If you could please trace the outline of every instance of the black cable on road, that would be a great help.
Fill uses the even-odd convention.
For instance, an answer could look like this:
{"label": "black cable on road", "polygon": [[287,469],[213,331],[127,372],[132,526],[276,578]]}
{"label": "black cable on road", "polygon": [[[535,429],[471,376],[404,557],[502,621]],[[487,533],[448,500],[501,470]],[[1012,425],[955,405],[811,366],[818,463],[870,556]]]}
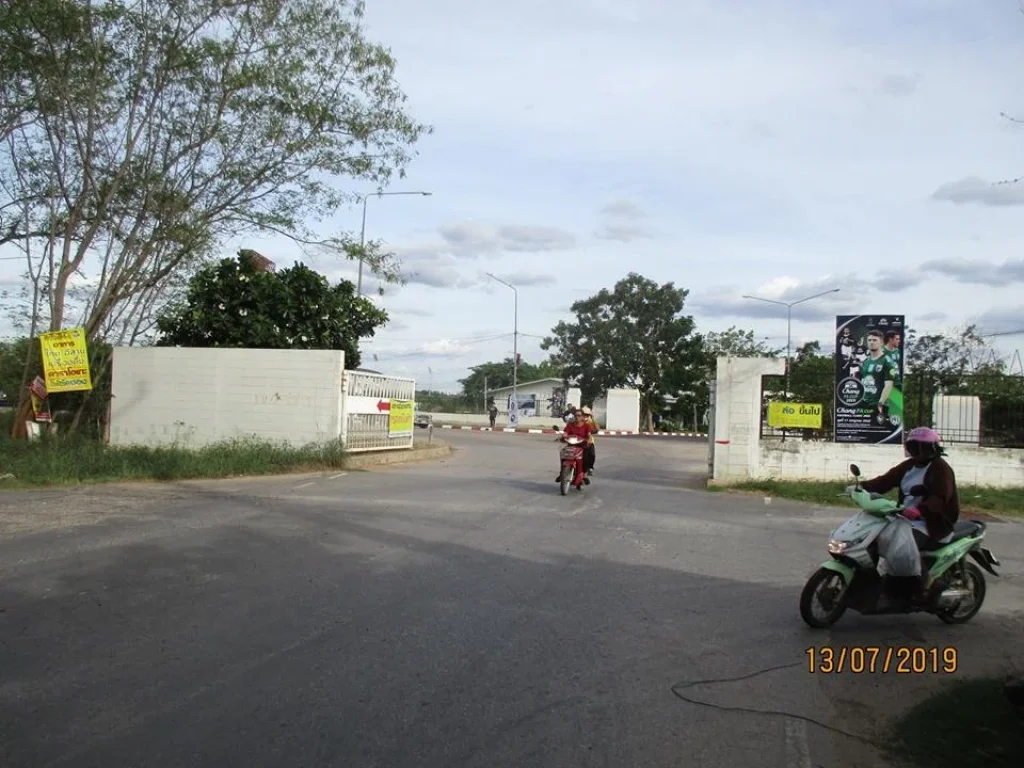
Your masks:
{"label": "black cable on road", "polygon": [[671,686],[671,691],[677,698],[692,704],[718,710],[792,718],[810,723],[832,732],[845,736],[881,750],[885,748],[882,744],[863,736],[848,732],[807,716],[778,710],[763,709],[735,706],[719,705],[686,696],[680,691],[700,685],[707,685],[737,682],[753,678],[774,671],[804,666],[805,662],[796,662],[762,669],[738,677],[689,681],[682,681]]}

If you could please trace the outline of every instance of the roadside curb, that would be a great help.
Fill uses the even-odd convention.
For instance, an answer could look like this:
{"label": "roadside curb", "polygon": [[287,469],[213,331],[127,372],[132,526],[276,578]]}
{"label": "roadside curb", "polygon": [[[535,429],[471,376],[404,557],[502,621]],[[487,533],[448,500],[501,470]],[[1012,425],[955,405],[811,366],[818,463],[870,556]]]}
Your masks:
{"label": "roadside curb", "polygon": [[452,454],[452,449],[447,443],[437,442],[431,446],[409,450],[394,450],[379,452],[371,452],[347,455],[345,459],[345,469],[359,469],[378,466],[416,462],[445,457]]}
{"label": "roadside curb", "polygon": [[[556,430],[539,428],[512,428],[508,427],[500,428],[460,425],[449,425],[435,425],[438,429],[521,434],[556,434]],[[599,430],[595,434],[599,436],[639,436],[672,437],[705,438],[708,436],[699,433],[679,432],[656,432]]]}

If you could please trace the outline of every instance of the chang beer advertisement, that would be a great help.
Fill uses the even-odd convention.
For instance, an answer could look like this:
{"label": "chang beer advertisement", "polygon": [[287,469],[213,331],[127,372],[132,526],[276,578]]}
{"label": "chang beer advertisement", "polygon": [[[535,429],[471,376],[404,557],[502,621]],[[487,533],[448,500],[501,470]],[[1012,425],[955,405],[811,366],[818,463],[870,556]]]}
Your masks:
{"label": "chang beer advertisement", "polygon": [[905,316],[900,315],[847,315],[836,317],[834,425],[835,442],[856,443],[901,443],[903,426],[903,393]]}

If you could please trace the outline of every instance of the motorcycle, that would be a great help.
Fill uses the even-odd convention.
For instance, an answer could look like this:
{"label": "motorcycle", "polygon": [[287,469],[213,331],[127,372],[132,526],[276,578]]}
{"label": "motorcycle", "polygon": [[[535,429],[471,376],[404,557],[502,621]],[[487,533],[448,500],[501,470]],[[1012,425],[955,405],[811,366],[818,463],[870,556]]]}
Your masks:
{"label": "motorcycle", "polygon": [[[932,613],[947,624],[964,624],[979,612],[986,594],[986,580],[981,568],[994,576],[1000,576],[992,567],[1001,565],[991,551],[982,546],[987,526],[981,521],[962,521],[955,524],[952,539],[948,544],[938,544],[934,550],[920,551],[922,569],[928,573],[938,593],[933,600],[906,602],[892,599],[886,593],[884,576],[879,571],[878,536],[903,511],[901,506],[889,498],[868,492],[860,487],[860,469],[852,463],[849,468],[856,481],[848,493],[860,510],[832,532],[828,542],[828,552],[832,557],[811,575],[802,592],[799,606],[802,619],[813,628],[829,628],[850,608],[864,615],[922,612]],[[821,619],[812,610],[816,597],[825,610]],[[910,491],[915,496],[924,495],[925,489],[919,485]]]}
{"label": "motorcycle", "polygon": [[561,467],[559,482],[561,495],[565,496],[570,486],[575,487],[577,491],[582,491],[583,485],[586,478],[583,470],[584,440],[576,436],[567,436],[560,434],[557,440],[566,444],[562,446],[560,453]]}

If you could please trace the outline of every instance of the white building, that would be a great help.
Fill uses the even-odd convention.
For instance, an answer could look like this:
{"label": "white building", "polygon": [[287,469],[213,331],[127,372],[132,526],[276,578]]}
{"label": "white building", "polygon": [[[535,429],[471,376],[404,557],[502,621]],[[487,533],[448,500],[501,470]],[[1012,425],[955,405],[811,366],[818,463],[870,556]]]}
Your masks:
{"label": "white building", "polygon": [[[556,378],[546,378],[538,380],[517,383],[516,391],[521,409],[521,416],[559,416],[566,406],[563,380]],[[510,386],[488,390],[487,397],[492,398],[500,414],[507,414],[509,399],[514,389]]]}

